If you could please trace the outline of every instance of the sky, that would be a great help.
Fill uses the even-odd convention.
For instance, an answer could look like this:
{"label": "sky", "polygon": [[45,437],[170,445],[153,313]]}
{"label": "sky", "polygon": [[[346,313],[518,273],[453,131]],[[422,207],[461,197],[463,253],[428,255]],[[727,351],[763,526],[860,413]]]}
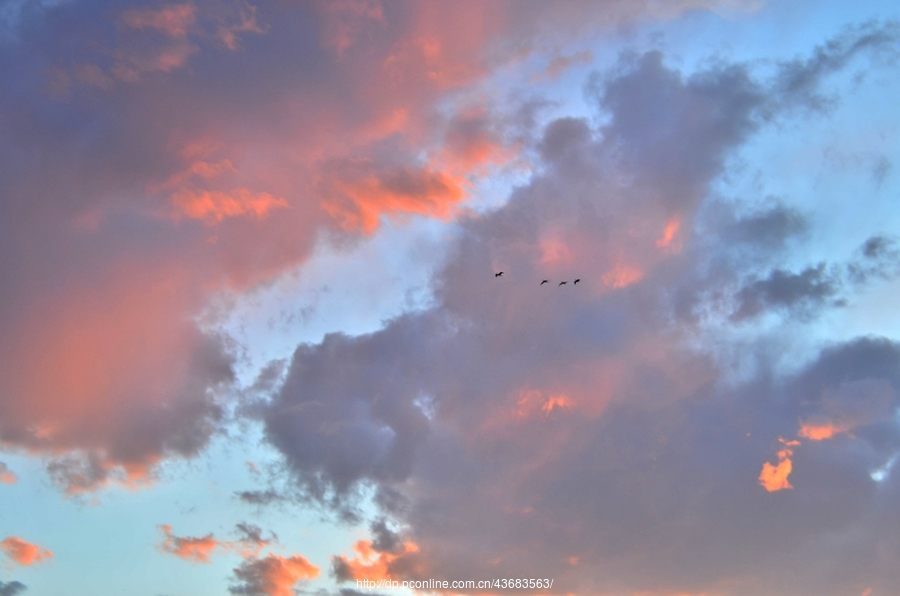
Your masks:
{"label": "sky", "polygon": [[[676,0],[385,2],[374,0],[1,0],[0,28],[0,596],[211,596],[531,594],[606,596],[892,596],[900,580],[900,317],[896,315],[900,285],[900,6],[888,1]],[[497,585],[502,580],[553,580],[541,588]],[[447,587],[433,582],[490,581],[490,587]]]}

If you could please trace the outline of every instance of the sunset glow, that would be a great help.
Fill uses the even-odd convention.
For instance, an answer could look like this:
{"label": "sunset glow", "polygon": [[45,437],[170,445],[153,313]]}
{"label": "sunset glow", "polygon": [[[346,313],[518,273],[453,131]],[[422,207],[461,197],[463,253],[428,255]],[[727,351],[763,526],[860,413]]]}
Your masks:
{"label": "sunset glow", "polygon": [[560,596],[895,596],[900,585],[900,319],[896,316],[900,277],[900,5],[886,0],[458,0],[0,0],[0,596],[225,596]]}

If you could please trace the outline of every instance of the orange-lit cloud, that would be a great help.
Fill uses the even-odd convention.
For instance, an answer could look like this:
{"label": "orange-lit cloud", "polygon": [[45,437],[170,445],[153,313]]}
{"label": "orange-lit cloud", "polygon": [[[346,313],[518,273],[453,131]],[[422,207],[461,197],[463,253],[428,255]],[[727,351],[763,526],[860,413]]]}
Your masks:
{"label": "orange-lit cloud", "polygon": [[167,524],[158,526],[164,533],[163,541],[156,548],[161,552],[173,555],[191,563],[211,563],[210,557],[217,550],[233,552],[246,559],[258,557],[261,551],[275,540],[274,534],[270,539],[263,538],[261,528],[245,523],[238,523],[236,528],[241,537],[235,541],[222,541],[215,538],[212,533],[199,537],[180,537],[172,534],[171,526]]}
{"label": "orange-lit cloud", "polygon": [[0,462],[0,484],[13,484],[17,482],[17,478],[16,474],[12,472],[4,462]]}
{"label": "orange-lit cloud", "polygon": [[222,545],[211,534],[201,537],[179,537],[172,534],[170,525],[165,524],[158,527],[164,532],[164,541],[156,547],[162,552],[168,553],[193,563],[210,563],[210,554]]}
{"label": "orange-lit cloud", "polygon": [[499,166],[511,160],[515,155],[516,147],[505,147],[492,127],[493,123],[492,115],[484,106],[463,109],[450,120],[445,134],[438,167],[444,166],[459,174],[484,174],[490,166]]}
{"label": "orange-lit cloud", "polygon": [[542,405],[541,410],[548,415],[554,408],[569,409],[574,408],[574,403],[571,399],[564,395],[552,395],[554,396],[549,396],[545,403]]}
{"label": "orange-lit cloud", "polygon": [[236,593],[257,594],[268,596],[294,596],[293,588],[297,582],[306,579],[313,579],[319,575],[319,568],[309,562],[306,558],[297,554],[287,557],[270,554],[266,557],[261,559],[248,559],[233,571],[235,575],[243,584]]}
{"label": "orange-lit cloud", "polygon": [[788,478],[792,470],[792,461],[788,458],[774,465],[768,462],[764,462],[763,467],[758,479],[759,482],[767,491],[772,492],[794,488],[789,482]]}
{"label": "orange-lit cloud", "polygon": [[377,580],[391,578],[391,565],[402,557],[419,551],[418,546],[412,542],[404,542],[398,552],[386,552],[374,550],[370,540],[360,540],[353,547],[358,555],[351,559],[343,555],[332,557],[332,564],[339,581],[351,581],[360,579]]}
{"label": "orange-lit cloud", "polygon": [[807,422],[800,425],[799,436],[805,438],[815,441],[819,441],[832,438],[836,435],[846,433],[853,429],[855,425],[849,424],[836,424],[828,422],[822,423],[817,423]]}
{"label": "orange-lit cloud", "polygon": [[0,550],[15,564],[24,567],[47,561],[53,557],[53,553],[47,549],[14,536],[9,536],[0,543]]}
{"label": "orange-lit cloud", "polygon": [[447,219],[451,214],[455,206],[465,198],[467,182],[463,178],[441,171],[428,168],[400,167],[379,171],[371,160],[349,160],[331,167],[319,185],[328,197],[322,204],[323,209],[342,222],[345,229],[371,233],[379,226],[379,219],[382,214],[418,214]]}
{"label": "orange-lit cloud", "polygon": [[[47,467],[50,476],[56,484],[64,488],[64,494],[68,497],[77,497],[106,487],[115,486],[129,490],[139,490],[152,485],[156,481],[155,468],[161,460],[160,454],[147,454],[142,461],[117,461],[92,454],[82,458],[73,455],[60,457],[50,462]],[[35,436],[44,435],[42,438],[52,442],[56,429],[52,427],[37,427]]]}
{"label": "orange-lit cloud", "polygon": [[795,440],[788,441],[779,437],[779,441],[783,444],[783,448],[777,452],[777,456],[779,460],[779,464],[775,465],[765,461],[757,482],[769,492],[774,492],[793,488],[788,479],[789,476],[792,471],[792,462],[791,457],[793,453],[792,447],[801,444]]}
{"label": "orange-lit cloud", "polygon": [[220,191],[192,191],[188,190],[176,192],[171,195],[171,201],[178,214],[189,218],[202,220],[209,224],[217,223],[228,217],[250,216],[260,219],[266,218],[271,210],[290,207],[285,199],[273,196],[265,192],[255,192],[245,188],[239,188],[228,193]]}
{"label": "orange-lit cloud", "polygon": [[540,390],[523,390],[518,395],[516,399],[515,415],[520,418],[526,418],[539,411],[546,415],[551,413],[555,409],[571,409],[575,406],[575,402],[568,396],[562,393],[548,394]]}
{"label": "orange-lit cloud", "polygon": [[603,283],[610,288],[617,289],[626,287],[638,282],[643,278],[644,274],[642,270],[636,266],[622,263],[619,263],[611,270],[602,276]]}
{"label": "orange-lit cloud", "polygon": [[0,372],[8,392],[18,398],[1,404],[0,433],[4,441],[54,459],[48,466],[52,478],[72,496],[115,484],[136,488],[153,482],[153,470],[163,457],[192,455],[213,431],[218,410],[204,386],[231,381],[230,358],[222,352],[218,340],[203,335],[181,316],[189,304],[182,272],[149,268],[139,271],[127,266],[120,272],[108,271],[105,284],[69,286],[64,300],[54,297],[21,310],[21,323],[7,334],[20,348],[14,356],[0,361]]}
{"label": "orange-lit cloud", "polygon": [[674,218],[667,222],[662,234],[656,242],[656,247],[660,248],[669,253],[679,253],[682,249],[682,245],[678,237],[681,225],[680,219]]}

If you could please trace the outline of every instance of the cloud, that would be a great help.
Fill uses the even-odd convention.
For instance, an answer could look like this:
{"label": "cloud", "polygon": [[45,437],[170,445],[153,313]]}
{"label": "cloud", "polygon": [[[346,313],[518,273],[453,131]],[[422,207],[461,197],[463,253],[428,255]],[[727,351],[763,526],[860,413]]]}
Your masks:
{"label": "cloud", "polygon": [[740,290],[736,296],[738,303],[732,316],[736,320],[747,318],[776,308],[795,309],[801,306],[818,306],[837,293],[837,282],[826,271],[824,263],[813,267],[809,267],[799,273],[793,273],[777,269],[771,272],[766,279],[754,281]]}
{"label": "cloud", "polygon": [[251,558],[258,557],[261,551],[270,544],[277,541],[277,537],[273,532],[269,539],[264,538],[260,527],[244,522],[240,522],[235,526],[240,536],[238,540],[232,543],[230,547],[238,553],[242,558]]}
{"label": "cloud", "polygon": [[47,562],[53,557],[53,553],[49,550],[36,544],[30,543],[16,536],[8,536],[0,542],[0,549],[13,564],[24,567]]}
{"label": "cloud", "polygon": [[776,85],[785,101],[816,110],[826,110],[834,101],[820,92],[823,80],[829,75],[845,68],[853,59],[866,54],[883,63],[890,63],[898,57],[897,41],[900,37],[900,25],[896,22],[883,22],[872,21],[855,26],[847,27],[841,34],[830,39],[824,44],[817,47],[811,57],[804,60],[800,58],[781,64],[776,80]]}
{"label": "cloud", "polygon": [[[626,54],[611,71],[593,76],[587,91],[603,124],[594,129],[588,119],[565,117],[550,122],[534,145],[539,171],[496,211],[459,218],[452,254],[434,281],[435,306],[392,319],[378,332],[353,337],[330,333],[319,343],[298,345],[281,389],[253,409],[304,495],[350,518],[362,518],[365,494],[418,550],[389,557],[364,540],[353,555],[332,558],[332,574],[339,579],[390,573],[397,579],[555,576],[560,591],[603,593],[843,594],[868,584],[887,589],[900,579],[889,562],[897,552],[896,476],[871,477],[900,450],[900,429],[893,414],[900,403],[900,347],[888,338],[860,337],[822,345],[808,329],[828,313],[827,305],[883,278],[852,276],[883,249],[875,239],[842,262],[804,265],[810,221],[787,204],[718,201],[711,190],[736,150],[769,124],[803,117],[811,99],[801,88],[758,76],[750,65],[718,62],[689,75],[669,66],[661,53]],[[853,431],[830,440],[797,440],[805,422],[855,423]],[[860,46],[876,53],[897,43],[890,24],[856,31],[882,41]],[[844,34],[825,48],[836,55],[856,45]],[[814,68],[816,90],[832,68]],[[740,309],[743,337],[731,338]],[[784,352],[804,355],[785,367]],[[773,331],[759,322],[765,315],[776,322]],[[558,287],[555,282],[577,278],[583,283]]]}
{"label": "cloud", "polygon": [[[18,7],[2,27],[10,33],[0,61],[0,112],[18,114],[14,121],[4,121],[0,160],[0,236],[4,255],[0,273],[9,283],[0,300],[0,345],[5,356],[0,366],[0,440],[4,446],[51,459],[47,471],[68,495],[117,486],[137,488],[152,484],[158,465],[167,459],[195,457],[223,424],[223,399],[235,377],[235,347],[197,322],[219,295],[236,295],[302,265],[324,230],[346,238],[373,232],[383,215],[450,218],[467,193],[466,165],[476,169],[494,161],[502,144],[481,110],[436,118],[434,105],[445,93],[480,80],[493,66],[484,49],[499,36],[517,37],[548,9],[535,5],[526,21],[508,21],[519,6],[471,4],[467,11],[427,2],[384,8],[379,3],[298,5],[287,9],[245,2],[165,2],[142,4],[119,0],[107,6],[73,1],[29,6],[26,27],[21,27]],[[304,56],[302,65],[285,56]],[[421,149],[435,159],[421,161]]]}
{"label": "cloud", "polygon": [[171,37],[186,37],[188,29],[196,22],[196,6],[189,4],[170,4],[157,11],[151,9],[145,10],[129,10],[123,13],[122,19],[130,28],[141,29],[148,28],[158,30]]}
{"label": "cloud", "polygon": [[217,223],[228,217],[235,217],[248,215],[261,219],[267,217],[270,211],[274,209],[290,207],[285,199],[275,197],[265,192],[255,193],[245,188],[240,188],[228,193],[217,191],[204,191],[198,192],[184,191],[173,193],[171,200],[178,214],[190,218],[203,220],[209,223]]}
{"label": "cloud", "polygon": [[172,534],[170,525],[166,524],[158,526],[164,533],[164,540],[156,546],[160,552],[173,555],[191,563],[210,563],[212,554],[217,550],[234,552],[245,559],[258,557],[261,551],[270,544],[277,541],[277,537],[273,534],[267,539],[263,537],[262,529],[257,526],[240,521],[236,526],[236,531],[239,537],[236,541],[219,541],[211,533],[201,537],[180,537]]}
{"label": "cloud", "polygon": [[418,546],[411,542],[405,542],[393,545],[391,549],[386,550],[377,548],[373,542],[367,540],[357,541],[353,548],[357,555],[351,559],[343,555],[331,557],[331,573],[339,583],[360,580],[368,580],[376,582],[387,579],[393,579],[394,570],[399,569],[408,574],[410,570],[410,561],[419,550]]}
{"label": "cloud", "polygon": [[452,214],[454,206],[466,197],[465,180],[451,174],[425,167],[417,168],[413,167],[379,168],[370,160],[349,160],[333,163],[325,168],[320,185],[321,191],[326,198],[322,208],[341,221],[345,229],[362,231],[371,233],[380,226],[379,217],[383,214],[419,214],[446,219]]}
{"label": "cloud", "polygon": [[544,71],[538,75],[532,76],[532,82],[537,82],[543,79],[547,79],[551,81],[557,80],[563,73],[566,70],[573,66],[581,64],[590,64],[593,60],[593,53],[589,50],[584,50],[570,55],[559,55],[554,57],[548,64]]}
{"label": "cloud", "polygon": [[261,559],[248,559],[233,571],[238,583],[229,587],[229,593],[250,596],[294,596],[293,588],[297,582],[308,579],[313,579],[319,575],[319,568],[313,565],[302,556],[297,554],[287,557],[270,554],[266,557]]}
{"label": "cloud", "polygon": [[248,491],[240,491],[234,494],[243,502],[249,504],[262,506],[271,504],[271,503],[284,500],[284,496],[273,490],[269,489],[264,491],[258,491],[254,490]]}
{"label": "cloud", "polygon": [[0,580],[0,596],[15,596],[28,589],[23,583],[16,581],[4,582]]}
{"label": "cloud", "polygon": [[0,483],[7,484],[14,484],[18,481],[17,475],[8,468],[7,464],[0,462]]}
{"label": "cloud", "polygon": [[180,537],[171,535],[171,525],[159,525],[165,536],[164,541],[156,547],[161,551],[176,556],[186,561],[194,563],[211,563],[210,554],[222,545],[210,534],[200,537]]}
{"label": "cloud", "polygon": [[795,440],[789,441],[779,437],[779,441],[783,446],[777,453],[778,461],[778,465],[773,465],[769,462],[765,462],[758,479],[759,483],[769,492],[792,489],[793,487],[790,483],[788,478],[793,468],[791,457],[793,454],[793,448],[801,443]]}

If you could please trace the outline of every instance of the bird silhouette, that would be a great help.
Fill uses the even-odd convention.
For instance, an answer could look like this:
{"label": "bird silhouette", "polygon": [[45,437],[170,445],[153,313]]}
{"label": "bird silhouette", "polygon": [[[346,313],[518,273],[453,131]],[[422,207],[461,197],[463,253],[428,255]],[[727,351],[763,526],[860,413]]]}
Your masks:
{"label": "bird silhouette", "polygon": [[567,283],[566,281],[563,281],[558,284],[558,287]]}
{"label": "bird silhouette", "polygon": [[574,280],[573,285],[575,285],[581,281],[579,277],[578,279]]}
{"label": "bird silhouette", "polygon": [[544,285],[542,284],[548,283],[549,280],[545,280],[547,279],[543,280],[539,285]]}
{"label": "bird silhouette", "polygon": [[501,272],[495,273],[495,277],[500,277],[502,276],[504,272],[503,271],[499,271]]}

